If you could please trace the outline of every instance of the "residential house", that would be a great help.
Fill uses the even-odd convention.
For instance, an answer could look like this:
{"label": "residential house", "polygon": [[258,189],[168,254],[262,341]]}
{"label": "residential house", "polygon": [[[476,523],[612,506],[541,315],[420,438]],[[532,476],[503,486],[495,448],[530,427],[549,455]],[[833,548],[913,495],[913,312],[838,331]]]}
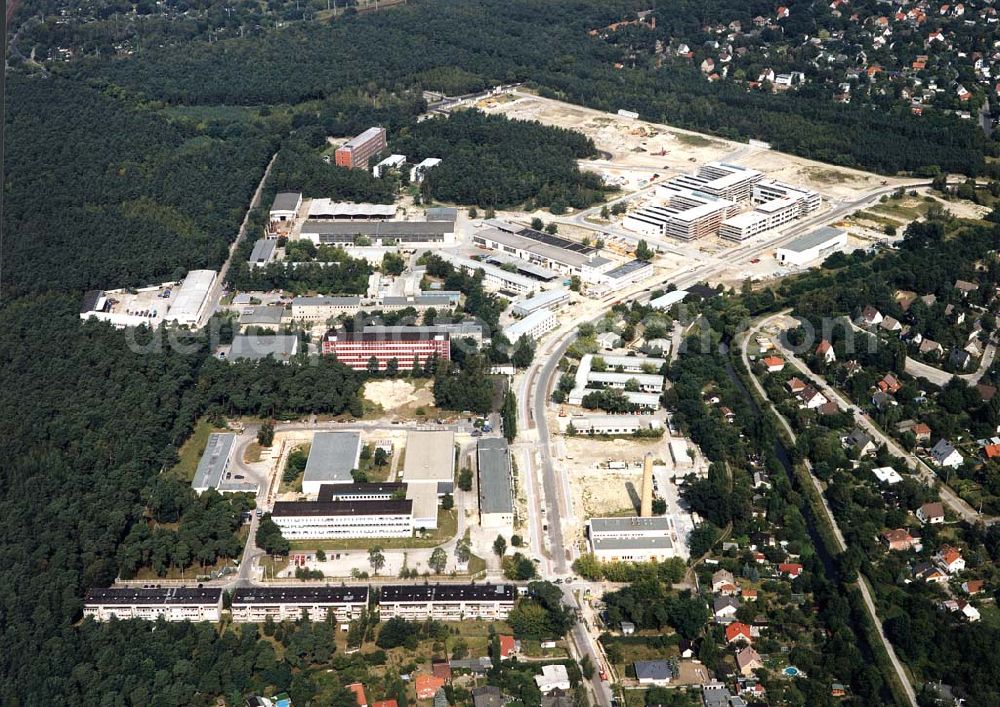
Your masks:
{"label": "residential house", "polygon": [[713,593],[718,593],[725,585],[735,586],[735,578],[733,574],[727,570],[721,569],[712,574],[712,589]]}
{"label": "residential house", "polygon": [[904,551],[915,550],[919,551],[920,547],[919,539],[912,536],[907,529],[900,528],[883,531],[881,534],[881,540],[890,551]]}
{"label": "residential house", "polygon": [[836,360],[836,356],[832,344],[824,338],[817,347],[816,350],[816,355],[820,357],[828,364]]}
{"label": "residential house", "polygon": [[725,636],[727,644],[731,644],[737,641],[742,641],[749,645],[752,641],[750,626],[741,622],[735,622],[728,625],[725,630]]}
{"label": "residential house", "polygon": [[990,402],[997,393],[997,387],[990,385],[981,383],[974,386],[984,402]]}
{"label": "residential house", "polygon": [[933,460],[937,465],[947,467],[956,468],[962,465],[964,458],[951,443],[942,438],[931,450],[930,453]]}
{"label": "residential house", "polygon": [[892,316],[885,316],[878,326],[883,330],[889,332],[898,332],[902,330],[902,324]]}
{"label": "residential house", "polygon": [[429,674],[418,674],[415,679],[415,687],[417,699],[422,700],[433,700],[438,690],[444,686],[445,682],[442,678]]}
{"label": "residential house", "polygon": [[978,284],[959,279],[954,283],[954,289],[958,290],[962,297],[967,297],[970,292],[977,291],[979,288]]}
{"label": "residential house", "polygon": [[930,583],[945,583],[949,580],[947,574],[942,570],[930,562],[922,562],[914,567],[913,573],[915,578]]}
{"label": "residential house", "polygon": [[778,565],[778,572],[792,579],[799,577],[804,569],[802,564],[796,563],[782,563]]}
{"label": "residential house", "polygon": [[943,354],[944,350],[943,346],[939,343],[928,338],[924,338],[920,343],[918,349],[920,354],[937,357]]}
{"label": "residential house", "polygon": [[955,368],[962,370],[966,369],[972,363],[972,358],[968,351],[956,348],[952,350],[949,356],[949,363]]}
{"label": "residential house", "polygon": [[793,377],[786,382],[786,387],[792,395],[796,395],[802,392],[807,387],[806,383],[797,377]]}
{"label": "residential house", "polygon": [[967,601],[963,599],[949,599],[940,603],[942,608],[953,613],[959,613],[970,622],[978,622],[981,618],[980,612]]}
{"label": "residential house", "polygon": [[670,662],[663,660],[656,660],[652,661],[635,661],[633,665],[638,683],[643,686],[666,686],[677,677],[677,672]]}
{"label": "residential house", "polygon": [[485,686],[472,689],[472,695],[474,707],[503,707],[506,703],[500,688],[495,686]]}
{"label": "residential house", "polygon": [[845,448],[852,449],[860,456],[874,453],[876,446],[872,438],[860,428],[855,428],[843,441]]}
{"label": "residential house", "polygon": [[368,707],[367,697],[366,696],[364,686],[361,682],[346,685],[346,688],[354,694],[358,707]]}
{"label": "residential house", "polygon": [[774,356],[770,356],[763,359],[763,363],[768,373],[776,373],[783,370],[785,363],[781,357]]}
{"label": "residential house", "polygon": [[716,622],[721,623],[730,623],[735,620],[734,618],[740,606],[740,602],[737,598],[729,596],[721,596],[715,598],[713,602],[713,611]]}
{"label": "residential house", "polygon": [[515,640],[513,636],[509,635],[500,635],[499,637],[500,653],[501,659],[508,659],[519,653],[519,642]]}
{"label": "residential house", "polygon": [[535,682],[543,694],[547,694],[557,689],[569,691],[571,687],[566,667],[565,665],[558,664],[556,665],[544,665],[542,668],[542,674],[534,677]]}
{"label": "residential house", "polygon": [[985,584],[984,580],[978,579],[976,580],[968,580],[961,585],[963,591],[969,596],[973,596],[982,592]]}
{"label": "residential house", "polygon": [[892,373],[888,373],[876,384],[880,391],[892,395],[894,395],[901,389],[902,385],[896,377]]}
{"label": "residential house", "polygon": [[747,647],[736,653],[736,659],[740,674],[746,677],[752,675],[754,670],[762,669],[764,665],[760,656],[753,647]]}
{"label": "residential house", "polygon": [[917,517],[923,524],[939,524],[944,523],[945,518],[944,508],[942,502],[931,502],[922,505],[916,512]]}
{"label": "residential house", "polygon": [[636,629],[635,624],[631,622],[622,621],[620,625],[621,631],[623,636],[630,636],[634,634]]}
{"label": "residential house", "polygon": [[881,483],[888,485],[894,485],[902,481],[902,477],[893,467],[880,467],[872,469],[872,472]]}
{"label": "residential house", "polygon": [[814,410],[819,408],[829,402],[827,397],[813,386],[809,385],[797,396],[801,402],[801,406],[805,408]]}
{"label": "residential house", "polygon": [[880,325],[885,317],[874,307],[869,305],[865,307],[861,315],[856,321],[859,326],[868,327]]}
{"label": "residential house", "polygon": [[966,564],[961,552],[958,549],[948,545],[943,545],[933,557],[933,559],[941,569],[950,575],[965,570]]}

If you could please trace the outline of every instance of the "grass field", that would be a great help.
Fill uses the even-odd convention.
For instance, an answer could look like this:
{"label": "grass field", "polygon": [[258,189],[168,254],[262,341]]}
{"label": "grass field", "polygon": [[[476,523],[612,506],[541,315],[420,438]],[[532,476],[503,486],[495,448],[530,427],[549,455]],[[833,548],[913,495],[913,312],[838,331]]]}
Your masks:
{"label": "grass field", "polygon": [[206,447],[209,434],[221,430],[213,427],[207,420],[203,419],[196,424],[193,434],[184,443],[179,451],[179,462],[166,472],[170,476],[174,477],[189,483],[194,477],[198,463]]}

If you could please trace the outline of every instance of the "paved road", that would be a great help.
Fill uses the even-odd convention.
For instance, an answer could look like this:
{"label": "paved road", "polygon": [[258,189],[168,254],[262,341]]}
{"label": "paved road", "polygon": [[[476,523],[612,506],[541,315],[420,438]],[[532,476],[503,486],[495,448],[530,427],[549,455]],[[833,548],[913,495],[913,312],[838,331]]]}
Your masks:
{"label": "paved road", "polygon": [[991,342],[987,344],[977,370],[967,374],[958,374],[950,373],[908,356],[905,362],[905,372],[914,377],[921,377],[939,386],[944,386],[956,377],[972,385],[976,385],[993,364],[996,352],[996,346]]}
{"label": "paved road", "polygon": [[[807,365],[785,346],[780,337],[775,337],[775,342],[786,358],[803,376],[808,378],[828,399],[836,403],[841,410],[853,414],[856,423],[879,443],[885,445],[890,453],[905,460],[910,467],[926,485],[938,488],[941,499],[953,512],[967,522],[974,524],[980,521],[994,524],[998,519],[983,516],[962,499],[938,477],[936,473],[921,459],[902,448],[895,440],[885,433],[856,405],[851,402],[838,390],[834,388],[822,377],[810,370]],[[785,312],[765,318],[757,328],[772,325],[777,325],[783,328],[795,321]]]}
{"label": "paved road", "polygon": [[[869,616],[877,630],[881,641],[912,707],[917,705],[916,693],[908,678],[905,670],[885,632],[878,614],[872,591],[866,578],[859,575],[858,587]],[[806,460],[806,465],[811,479],[819,494],[825,514],[833,530],[840,551],[844,551],[847,546],[842,533],[823,492],[822,486],[814,474],[811,464]],[[748,353],[748,343],[753,336],[770,323],[785,315],[774,315],[761,321],[743,336],[741,343],[741,355],[744,365],[748,371],[752,371]],[[772,405],[772,410],[793,443],[796,437],[786,419]],[[770,402],[764,389],[755,375],[751,373],[750,378],[759,396],[764,400]],[[786,351],[790,360],[797,361]],[[833,399],[839,399],[836,395]]]}

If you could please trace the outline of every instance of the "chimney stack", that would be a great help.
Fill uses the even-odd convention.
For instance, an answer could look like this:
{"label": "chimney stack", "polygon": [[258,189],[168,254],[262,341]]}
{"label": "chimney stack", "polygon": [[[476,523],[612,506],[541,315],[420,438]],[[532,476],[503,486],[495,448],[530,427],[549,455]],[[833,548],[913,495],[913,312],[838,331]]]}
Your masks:
{"label": "chimney stack", "polygon": [[652,472],[653,468],[653,458],[652,454],[647,452],[644,458],[643,475],[641,495],[640,513],[640,517],[647,518],[652,516],[653,482]]}

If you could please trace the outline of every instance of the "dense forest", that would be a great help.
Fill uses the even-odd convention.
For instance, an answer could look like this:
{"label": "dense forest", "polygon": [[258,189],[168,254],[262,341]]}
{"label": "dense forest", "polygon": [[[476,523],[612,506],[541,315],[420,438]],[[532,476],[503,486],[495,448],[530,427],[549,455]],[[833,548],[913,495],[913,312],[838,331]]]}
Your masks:
{"label": "dense forest", "polygon": [[392,152],[406,154],[412,163],[431,156],[443,159],[440,165],[427,173],[422,186],[423,194],[428,198],[463,204],[474,204],[489,208],[513,208],[529,202],[524,209],[551,208],[556,214],[565,211],[566,207],[583,208],[603,199],[603,181],[596,173],[579,171],[576,160],[596,155],[596,148],[590,139],[577,132],[542,125],[536,122],[510,120],[501,116],[489,116],[473,109],[456,113],[449,117],[437,117],[418,123],[391,143]]}
{"label": "dense forest", "polygon": [[[178,564],[189,557],[165,536],[156,541],[143,530],[151,513],[164,519],[181,518],[181,537],[185,524],[224,523],[204,539],[215,544],[200,557],[230,555],[234,517],[225,513],[213,520],[206,516],[212,498],[199,501],[185,493],[164,495],[155,480],[159,471],[176,463],[178,447],[189,435],[197,416],[243,413],[267,416],[309,411],[337,413],[358,407],[361,377],[331,359],[315,365],[282,365],[269,361],[229,365],[208,356],[203,344],[187,354],[135,338],[142,347],[130,345],[129,335],[100,324],[81,325],[76,314],[76,299],[51,295],[9,304],[0,311],[0,432],[5,462],[0,484],[0,554],[8,560],[0,564],[0,633],[6,649],[0,655],[0,704],[100,704],[90,691],[98,684],[108,691],[128,658],[122,654],[95,662],[88,680],[70,674],[113,635],[95,627],[79,632],[70,626],[79,619],[85,588],[110,584],[121,570],[147,563]],[[134,656],[153,648],[154,635],[146,628],[134,632]],[[133,674],[133,687],[153,690],[158,683],[144,670]],[[191,692],[171,704],[188,703]]]}
{"label": "dense forest", "polygon": [[272,139],[252,124],[232,125],[226,131],[169,121],[73,81],[9,75],[7,93],[3,230],[4,294],[8,296],[55,289],[69,291],[98,287],[141,285],[182,276],[189,269],[220,264],[272,150]]}
{"label": "dense forest", "polygon": [[[260,38],[152,49],[141,60],[87,61],[58,68],[67,73],[111,84],[172,104],[293,104],[343,95],[345,91],[362,87],[396,90],[415,86],[458,94],[518,80],[538,87],[541,93],[606,110],[629,108],[649,119],[735,138],[760,138],[785,151],[829,162],[887,172],[934,167],[973,174],[986,170],[984,157],[993,147],[972,122],[938,112],[915,117],[903,108],[873,110],[864,104],[836,104],[820,94],[775,95],[750,91],[727,82],[709,83],[695,66],[659,66],[651,54],[633,51],[655,42],[657,36],[628,33],[612,44],[588,35],[588,30],[604,26],[646,6],[639,3],[588,0],[560,3],[443,0],[412,3],[387,14],[344,17],[331,24],[297,24]],[[699,6],[690,13],[708,20],[725,12]]]}

